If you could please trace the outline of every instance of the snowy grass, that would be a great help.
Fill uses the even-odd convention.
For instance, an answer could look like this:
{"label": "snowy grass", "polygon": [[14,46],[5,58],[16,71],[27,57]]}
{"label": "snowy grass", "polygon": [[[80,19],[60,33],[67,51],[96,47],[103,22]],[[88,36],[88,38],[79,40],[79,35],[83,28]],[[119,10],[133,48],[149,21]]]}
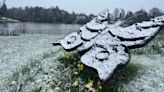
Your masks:
{"label": "snowy grass", "polygon": [[[22,69],[26,70],[25,68],[35,61],[35,62],[39,62],[43,60],[45,58],[52,54],[57,52],[61,48],[57,47],[53,47],[51,43],[60,38],[61,38],[60,36],[50,35],[27,35],[23,36],[16,36],[18,37],[10,36],[1,36],[0,39],[0,69],[1,73],[0,76],[0,80],[3,80],[1,81],[0,82],[0,90],[2,89],[6,90],[4,87],[4,83],[5,85],[8,81],[10,76],[12,77],[15,73],[16,72],[20,72],[24,70]],[[6,92],[5,90],[4,92]]]}
{"label": "snowy grass", "polygon": [[46,35],[26,35],[24,36],[10,37],[4,36],[0,36],[0,72],[1,70],[0,77],[0,92],[81,92],[85,90],[87,92],[86,86],[89,86],[89,83],[94,85],[92,87],[92,91],[101,92],[158,92],[162,92],[164,89],[164,41],[164,37],[156,37],[151,43],[146,46],[142,48],[131,51],[132,57],[130,63],[122,70],[117,72],[112,79],[105,84],[100,82],[96,73],[94,70],[83,67],[79,61],[79,56],[72,54],[64,54],[64,50],[59,47],[54,47],[50,44],[60,38],[64,36]]}

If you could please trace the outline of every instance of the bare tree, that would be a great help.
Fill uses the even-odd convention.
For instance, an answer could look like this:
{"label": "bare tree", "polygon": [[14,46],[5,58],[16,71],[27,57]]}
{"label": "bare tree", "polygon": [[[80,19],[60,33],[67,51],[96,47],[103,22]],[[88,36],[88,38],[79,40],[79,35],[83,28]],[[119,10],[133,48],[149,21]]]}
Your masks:
{"label": "bare tree", "polygon": [[125,10],[124,9],[120,9],[119,18],[119,19],[123,20],[125,16]]}
{"label": "bare tree", "polygon": [[114,16],[115,21],[119,19],[119,8],[115,8],[113,16]]}
{"label": "bare tree", "polygon": [[126,13],[126,14],[124,19],[127,20],[128,19],[132,19],[130,18],[134,16],[133,12],[129,11]]}

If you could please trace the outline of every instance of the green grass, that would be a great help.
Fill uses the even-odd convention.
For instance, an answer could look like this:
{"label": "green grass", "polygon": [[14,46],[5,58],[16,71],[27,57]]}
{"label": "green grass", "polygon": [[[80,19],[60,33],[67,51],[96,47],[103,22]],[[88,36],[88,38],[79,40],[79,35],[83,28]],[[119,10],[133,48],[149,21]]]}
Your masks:
{"label": "green grass", "polygon": [[163,55],[164,51],[164,43],[163,39],[164,41],[164,36],[158,36],[154,39],[152,40],[154,41],[152,41],[145,46],[144,47],[132,50],[132,53],[135,54],[141,55],[146,54],[146,55],[155,54],[159,54]]}

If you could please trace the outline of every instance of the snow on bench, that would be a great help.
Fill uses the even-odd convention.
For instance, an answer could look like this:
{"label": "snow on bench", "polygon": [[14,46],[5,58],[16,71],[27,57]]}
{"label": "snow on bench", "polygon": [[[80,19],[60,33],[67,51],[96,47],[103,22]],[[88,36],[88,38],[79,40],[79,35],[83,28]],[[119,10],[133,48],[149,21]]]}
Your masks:
{"label": "snow on bench", "polygon": [[76,50],[78,52],[82,55],[81,58],[81,62],[87,66],[91,67],[97,70],[99,76],[102,81],[105,81],[110,78],[115,71],[121,67],[127,65],[130,60],[130,55],[129,50],[141,47],[145,45],[155,37],[156,35],[164,25],[164,16],[157,17],[148,21],[144,21],[141,23],[137,23],[132,25],[124,28],[118,25],[122,23],[121,22],[121,20],[119,23],[109,25],[107,21],[108,17],[108,10],[104,10],[104,11],[100,13],[92,20],[85,25],[80,28],[80,32],[78,33],[75,32],[68,35],[63,39],[53,44],[54,46],[59,45],[61,45],[65,50],[70,51]]}

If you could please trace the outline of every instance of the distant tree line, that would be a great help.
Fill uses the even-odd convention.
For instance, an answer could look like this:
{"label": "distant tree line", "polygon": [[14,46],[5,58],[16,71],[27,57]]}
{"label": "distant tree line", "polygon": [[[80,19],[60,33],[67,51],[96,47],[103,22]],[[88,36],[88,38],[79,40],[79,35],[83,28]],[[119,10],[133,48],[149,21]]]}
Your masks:
{"label": "distant tree line", "polygon": [[21,8],[12,8],[8,9],[7,13],[7,17],[13,18],[24,22],[30,21],[33,22],[39,22],[56,23],[57,23],[76,24],[74,23],[79,24],[83,24],[89,21],[93,16],[92,14],[88,16],[87,15],[82,13],[78,14],[74,13],[75,12],[70,13],[64,10],[60,9],[59,8],[58,6],[46,9],[47,8],[39,7],[28,7],[28,6],[24,8],[19,7]]}
{"label": "distant tree line", "polygon": [[[50,8],[36,7],[29,7],[27,6],[23,8],[19,7],[20,8],[11,8],[7,9],[5,4],[0,10],[0,16],[5,16],[11,18],[16,19],[23,22],[36,22],[53,23],[58,23],[75,24],[83,24],[91,20],[95,15],[92,14],[88,15],[87,15],[83,13],[78,14],[74,12],[70,13],[66,11],[59,8],[58,6]],[[126,12],[125,11],[124,9],[116,8],[115,8],[113,13],[110,14],[108,19],[109,23],[111,23],[120,20],[126,20],[125,23],[126,25],[130,25],[136,23],[136,22],[140,22],[148,20],[151,18],[159,16],[164,15],[164,12],[161,10],[157,8],[153,8],[148,12],[143,9],[141,9],[135,12],[130,11]]]}

